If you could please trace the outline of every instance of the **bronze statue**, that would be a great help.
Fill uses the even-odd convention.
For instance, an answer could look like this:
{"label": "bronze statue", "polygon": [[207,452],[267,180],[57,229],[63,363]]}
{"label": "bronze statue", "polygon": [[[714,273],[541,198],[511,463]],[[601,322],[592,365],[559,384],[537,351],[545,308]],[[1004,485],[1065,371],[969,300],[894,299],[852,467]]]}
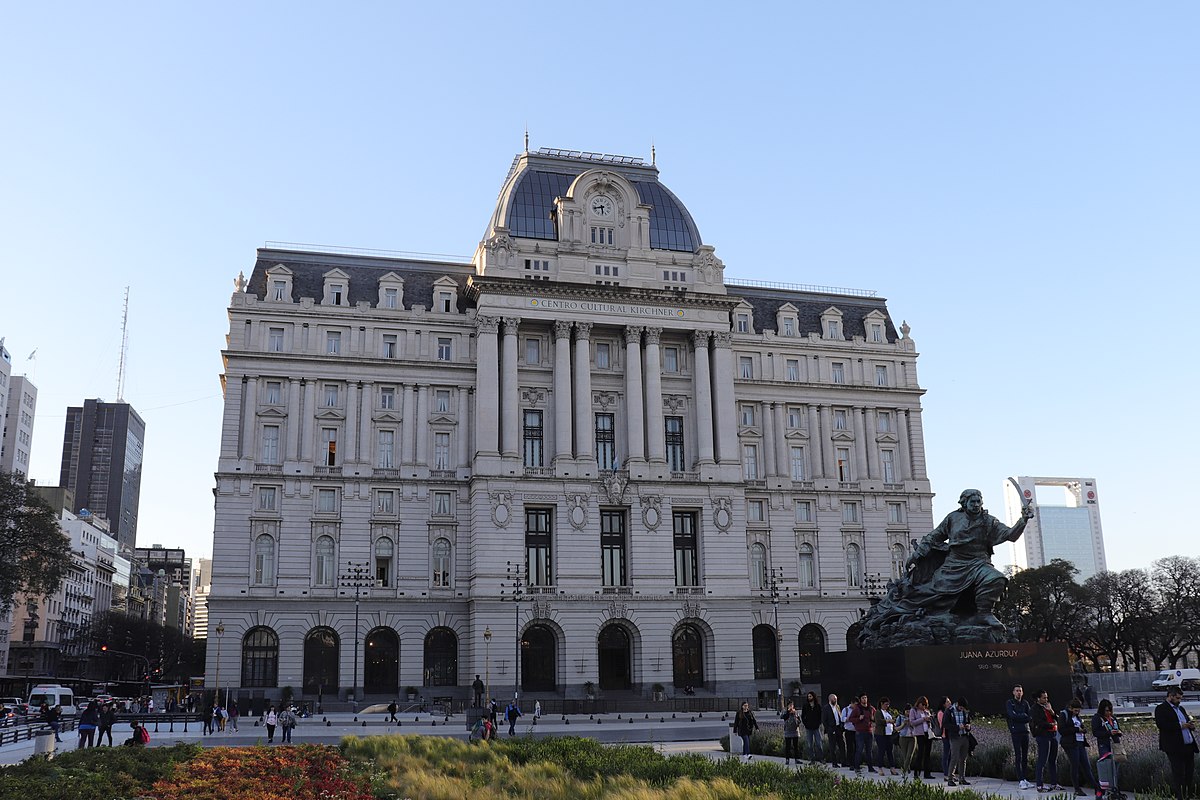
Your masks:
{"label": "bronze statue", "polygon": [[872,607],[863,620],[858,639],[860,647],[871,648],[920,644],[945,644],[961,642],[1005,642],[1007,633],[992,611],[1007,582],[1006,578],[992,566],[991,558],[997,545],[1018,540],[1033,514],[1032,504],[1024,504],[1021,519],[1010,528],[985,511],[980,490],[968,489],[959,494],[960,509],[951,513],[931,532],[913,546],[904,577],[891,583],[886,597]]}

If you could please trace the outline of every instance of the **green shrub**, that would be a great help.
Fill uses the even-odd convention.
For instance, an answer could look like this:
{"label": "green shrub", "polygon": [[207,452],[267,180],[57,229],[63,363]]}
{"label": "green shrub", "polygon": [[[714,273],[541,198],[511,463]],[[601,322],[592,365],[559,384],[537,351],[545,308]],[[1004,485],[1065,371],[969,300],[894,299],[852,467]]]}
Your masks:
{"label": "green shrub", "polygon": [[177,763],[190,760],[201,751],[200,746],[187,744],[170,747],[140,748],[91,748],[66,752],[51,760],[32,758],[18,764],[0,768],[0,800],[95,800],[102,798],[144,795],[157,780],[169,774]]}

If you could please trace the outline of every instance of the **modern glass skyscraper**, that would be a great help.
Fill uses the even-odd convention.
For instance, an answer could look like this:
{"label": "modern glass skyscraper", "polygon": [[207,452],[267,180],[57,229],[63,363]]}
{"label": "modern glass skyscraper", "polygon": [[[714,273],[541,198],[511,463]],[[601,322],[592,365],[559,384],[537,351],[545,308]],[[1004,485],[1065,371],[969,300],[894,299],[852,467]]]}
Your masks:
{"label": "modern glass skyscraper", "polygon": [[135,547],[145,431],[144,421],[129,404],[121,402],[108,403],[98,399],[85,401],[83,407],[68,407],[59,484],[74,492],[76,514],[83,508],[107,520],[113,533],[122,549]]}
{"label": "modern glass skyscraper", "polygon": [[[1013,544],[1013,562],[1021,569],[1044,566],[1056,558],[1069,561],[1080,571],[1076,577],[1079,582],[1107,569],[1095,478],[1021,477],[1016,479],[1020,487],[1020,497],[1011,483],[1005,483],[1005,505],[1010,524],[1018,519],[1022,502],[1035,502],[1037,513],[1027,526],[1023,537]],[[1065,490],[1067,502],[1061,506],[1037,501],[1038,487],[1060,487]]]}

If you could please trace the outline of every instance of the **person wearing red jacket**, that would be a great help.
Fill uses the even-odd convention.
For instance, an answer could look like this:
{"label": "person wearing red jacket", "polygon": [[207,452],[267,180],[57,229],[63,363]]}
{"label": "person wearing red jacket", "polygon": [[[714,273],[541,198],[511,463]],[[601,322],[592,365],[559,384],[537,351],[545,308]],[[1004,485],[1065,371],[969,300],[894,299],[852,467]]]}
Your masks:
{"label": "person wearing red jacket", "polygon": [[877,772],[871,761],[872,730],[876,709],[870,705],[867,694],[861,693],[852,708],[847,723],[855,732],[854,768],[856,773],[861,773],[864,761],[871,773]]}

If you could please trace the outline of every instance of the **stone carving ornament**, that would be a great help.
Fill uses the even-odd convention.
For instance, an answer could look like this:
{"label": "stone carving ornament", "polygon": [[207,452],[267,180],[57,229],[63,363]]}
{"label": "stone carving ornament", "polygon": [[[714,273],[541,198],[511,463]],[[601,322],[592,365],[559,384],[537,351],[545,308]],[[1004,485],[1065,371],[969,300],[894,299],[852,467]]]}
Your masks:
{"label": "stone carving ornament", "polygon": [[620,505],[624,504],[625,495],[628,484],[628,477],[617,472],[611,472],[602,479],[601,484],[609,503],[616,505]]}
{"label": "stone carving ornament", "polygon": [[554,333],[556,339],[570,339],[572,324],[570,321],[559,320],[554,322]]}
{"label": "stone carving ornament", "polygon": [[713,523],[721,532],[727,532],[732,524],[731,502],[729,498],[725,497],[719,497],[714,499]]}
{"label": "stone carving ornament", "polygon": [[499,318],[485,315],[476,316],[475,323],[478,333],[483,334],[494,334],[498,332]]}
{"label": "stone carving ornament", "polygon": [[643,524],[647,530],[657,530],[662,521],[662,515],[661,511],[662,497],[659,495],[645,495],[641,497]]}
{"label": "stone carving ornament", "polygon": [[511,520],[511,513],[512,493],[507,491],[489,492],[489,496],[492,503],[492,512],[491,516],[494,523],[498,528],[506,528]]}
{"label": "stone carving ornament", "polygon": [[693,599],[689,597],[684,599],[681,604],[681,610],[684,616],[688,618],[699,618],[703,612],[703,604],[697,599]]}
{"label": "stone carving ornament", "polygon": [[568,513],[570,522],[575,529],[582,530],[587,525],[587,514],[588,496],[585,494],[576,494],[569,497],[570,508]]}

